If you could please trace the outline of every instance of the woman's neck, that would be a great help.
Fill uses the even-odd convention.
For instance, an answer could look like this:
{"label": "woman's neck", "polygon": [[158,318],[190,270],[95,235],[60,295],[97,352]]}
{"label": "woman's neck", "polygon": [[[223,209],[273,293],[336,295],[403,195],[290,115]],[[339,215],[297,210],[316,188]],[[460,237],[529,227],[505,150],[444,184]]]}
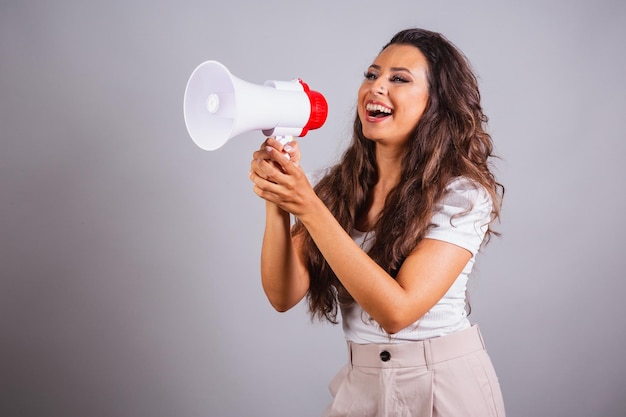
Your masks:
{"label": "woman's neck", "polygon": [[403,149],[385,147],[378,145],[376,151],[376,160],[378,172],[378,181],[374,188],[375,192],[381,193],[385,196],[400,182],[402,165],[402,160],[404,153]]}
{"label": "woman's neck", "polygon": [[383,149],[379,146],[376,153],[377,157],[378,180],[370,192],[366,210],[361,214],[357,220],[357,229],[361,231],[368,231],[373,228],[384,207],[387,196],[391,190],[397,186],[401,179],[402,151],[394,152],[387,149]]}

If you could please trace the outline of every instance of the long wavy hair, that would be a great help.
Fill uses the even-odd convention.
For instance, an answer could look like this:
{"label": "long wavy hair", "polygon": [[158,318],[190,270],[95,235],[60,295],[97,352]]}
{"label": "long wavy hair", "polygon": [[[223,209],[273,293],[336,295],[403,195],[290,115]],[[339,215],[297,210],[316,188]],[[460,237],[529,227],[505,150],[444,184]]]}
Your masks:
{"label": "long wavy hair", "polygon": [[[420,50],[428,62],[428,81],[429,97],[427,105],[413,132],[402,161],[400,182],[386,197],[384,208],[372,229],[376,240],[367,254],[395,278],[404,260],[430,229],[434,206],[443,197],[447,185],[456,177],[463,176],[483,187],[491,196],[493,203],[492,215],[485,242],[494,234],[490,224],[499,217],[504,188],[496,180],[490,169],[490,158],[494,157],[491,137],[485,130],[488,119],[482,110],[477,80],[466,57],[450,42],[440,34],[422,29],[408,29],[397,33],[383,49],[395,44],[412,45]],[[357,114],[354,121],[352,140],[340,160],[315,186],[315,191],[345,230],[350,233],[354,230],[357,220],[368,208],[368,197],[378,179],[374,142],[363,136],[361,122]],[[355,302],[331,269],[302,223],[296,222],[293,233],[303,235],[303,256],[310,275],[310,285],[307,296],[311,316],[337,323],[338,306]]]}

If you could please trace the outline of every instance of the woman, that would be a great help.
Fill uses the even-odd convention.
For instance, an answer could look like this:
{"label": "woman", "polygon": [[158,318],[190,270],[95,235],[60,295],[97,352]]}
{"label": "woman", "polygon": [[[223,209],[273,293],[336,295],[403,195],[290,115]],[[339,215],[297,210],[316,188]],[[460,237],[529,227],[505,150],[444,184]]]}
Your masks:
{"label": "woman", "polygon": [[[283,146],[274,138],[267,139],[252,161],[250,175],[256,194],[266,200],[266,225],[261,258],[262,284],[269,301],[279,311],[287,311],[307,296],[311,315],[336,323],[339,309],[349,351],[349,362],[329,384],[334,399],[325,416],[504,416],[504,407],[498,382],[478,328],[467,320],[465,294],[467,280],[479,248],[493,233],[490,226],[498,217],[503,188],[494,178],[489,165],[493,147],[490,136],[484,130],[487,119],[482,111],[477,82],[465,57],[440,34],[420,29],[408,29],[395,34],[367,70],[359,91],[353,139],[341,160],[312,187],[299,165],[300,153],[296,141]],[[291,228],[290,213],[297,221]]]}

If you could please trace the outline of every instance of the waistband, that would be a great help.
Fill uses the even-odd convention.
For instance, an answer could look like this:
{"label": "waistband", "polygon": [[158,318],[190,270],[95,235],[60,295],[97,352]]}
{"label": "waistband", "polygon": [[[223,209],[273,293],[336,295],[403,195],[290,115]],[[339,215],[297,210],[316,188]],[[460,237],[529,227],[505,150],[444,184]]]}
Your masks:
{"label": "waistband", "polygon": [[426,366],[458,358],[473,352],[485,349],[484,341],[477,325],[473,325],[468,328],[448,335],[420,341],[392,344],[357,344],[353,342],[348,342],[348,348],[351,366],[382,368],[392,368]]}

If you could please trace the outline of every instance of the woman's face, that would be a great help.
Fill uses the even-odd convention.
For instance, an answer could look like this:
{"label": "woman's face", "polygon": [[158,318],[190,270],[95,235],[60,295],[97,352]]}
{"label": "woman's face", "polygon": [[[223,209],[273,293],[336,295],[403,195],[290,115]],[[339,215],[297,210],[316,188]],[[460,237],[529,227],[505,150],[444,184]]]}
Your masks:
{"label": "woman's face", "polygon": [[428,83],[427,79],[428,63],[420,50],[411,45],[393,44],[384,49],[377,57],[365,73],[365,78],[358,92],[358,114],[362,124],[364,137],[382,144],[403,146],[408,140],[409,136],[413,131],[425,109],[428,101]]}

